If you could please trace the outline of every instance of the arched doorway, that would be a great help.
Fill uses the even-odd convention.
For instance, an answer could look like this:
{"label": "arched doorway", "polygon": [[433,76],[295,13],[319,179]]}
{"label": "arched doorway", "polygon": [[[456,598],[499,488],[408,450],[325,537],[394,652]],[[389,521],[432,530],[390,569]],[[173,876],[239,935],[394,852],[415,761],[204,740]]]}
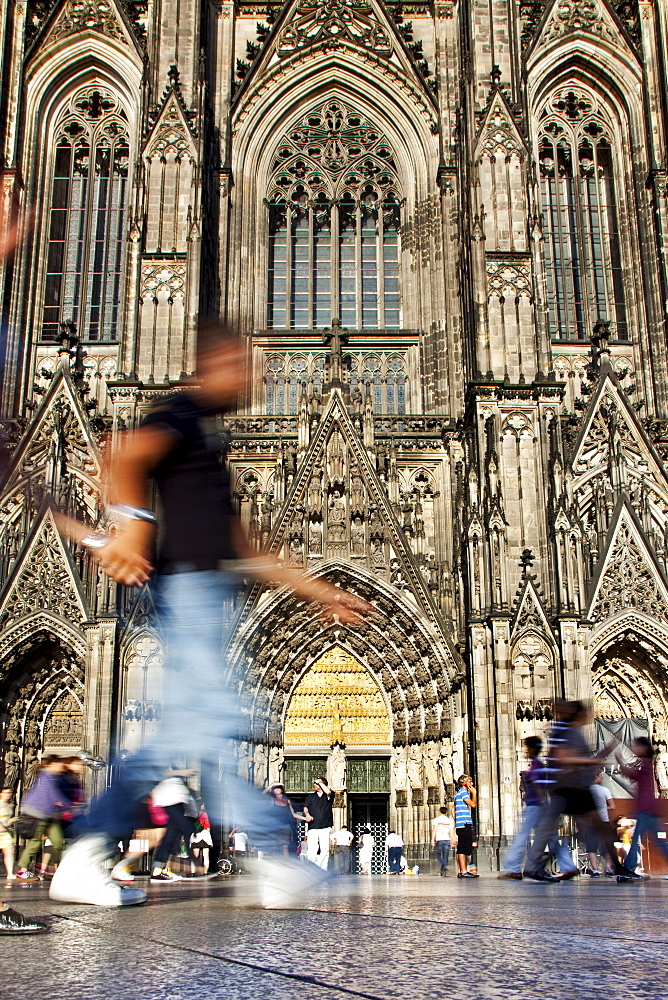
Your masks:
{"label": "arched doorway", "polygon": [[77,656],[54,637],[38,633],[30,647],[16,656],[0,687],[2,732],[2,783],[14,789],[17,800],[32,782],[41,758],[46,753],[72,755],[81,749],[83,736],[84,668]]}
{"label": "arched doorway", "polygon": [[368,825],[376,842],[371,871],[385,871],[385,844],[389,819],[391,724],[389,710],[378,684],[363,664],[341,645],[335,645],[319,657],[306,672],[293,691],[285,716],[284,729],[285,778],[288,791],[301,796],[309,791],[313,777],[324,772],[335,793],[335,824],[346,823],[356,836]]}
{"label": "arched doorway", "polygon": [[[601,747],[613,733],[627,745],[637,735],[648,735],[657,748],[656,773],[657,781],[662,797],[668,798],[668,656],[638,631],[629,629],[616,637],[596,653],[592,669],[594,711],[597,727],[597,742]],[[613,794],[621,799],[629,793],[612,773]]]}

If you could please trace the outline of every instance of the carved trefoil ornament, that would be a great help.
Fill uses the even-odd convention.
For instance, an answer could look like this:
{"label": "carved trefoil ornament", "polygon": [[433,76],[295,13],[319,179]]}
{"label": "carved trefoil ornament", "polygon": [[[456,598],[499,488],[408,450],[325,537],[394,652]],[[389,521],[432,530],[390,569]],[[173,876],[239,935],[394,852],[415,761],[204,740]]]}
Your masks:
{"label": "carved trefoil ornament", "polygon": [[557,0],[540,37],[541,44],[553,41],[573,32],[580,31],[590,32],[613,42],[619,42],[620,34],[613,31],[610,20],[599,0]]}
{"label": "carved trefoil ornament", "polygon": [[529,258],[519,260],[514,257],[497,257],[492,259],[488,257],[486,262],[488,293],[489,300],[494,297],[505,300],[515,301],[522,297],[531,298],[531,266]]}

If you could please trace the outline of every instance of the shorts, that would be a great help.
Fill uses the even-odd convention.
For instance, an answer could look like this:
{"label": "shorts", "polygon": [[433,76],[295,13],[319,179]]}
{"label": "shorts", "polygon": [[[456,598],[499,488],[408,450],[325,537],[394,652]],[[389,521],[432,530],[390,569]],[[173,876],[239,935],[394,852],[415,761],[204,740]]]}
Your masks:
{"label": "shorts", "polygon": [[473,846],[473,828],[470,824],[460,828],[456,828],[457,842],[456,853],[462,855],[470,856],[472,854]]}
{"label": "shorts", "polygon": [[554,790],[554,795],[564,800],[563,812],[569,815],[580,815],[596,811],[596,806],[592,795],[588,788],[571,788],[559,788]]}

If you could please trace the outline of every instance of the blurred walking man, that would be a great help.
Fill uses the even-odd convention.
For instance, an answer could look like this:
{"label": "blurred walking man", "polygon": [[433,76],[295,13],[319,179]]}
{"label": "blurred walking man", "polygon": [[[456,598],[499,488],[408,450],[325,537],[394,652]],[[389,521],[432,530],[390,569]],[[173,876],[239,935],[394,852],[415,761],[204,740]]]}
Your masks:
{"label": "blurred walking man", "polygon": [[313,781],[313,791],[306,796],[303,811],[308,823],[307,839],[308,851],[308,860],[317,865],[323,870],[327,871],[330,849],[330,839],[333,822],[333,810],[332,805],[333,793],[323,778]]}
{"label": "blurred walking man", "polygon": [[[121,780],[91,806],[87,828],[79,830],[80,837],[67,851],[51,885],[50,896],[56,900],[114,906],[143,903],[145,892],[118,886],[107,875],[104,862],[119,841],[130,838],[138,804],[160,780],[173,759],[186,755],[199,757],[212,824],[223,820],[212,805],[221,798],[206,791],[206,783],[224,761],[225,810],[241,823],[258,849],[272,852],[274,812],[266,798],[236,775],[229,742],[238,732],[240,712],[233,689],[224,680],[225,668],[221,653],[229,631],[231,606],[238,587],[235,569],[264,580],[290,585],[299,596],[318,603],[349,624],[371,609],[365,602],[323,581],[309,579],[250,548],[232,504],[230,484],[216,422],[217,416],[234,404],[246,381],[241,343],[219,324],[200,325],[197,362],[198,387],[162,399],[120,450],[112,468],[113,514],[124,522],[122,529],[101,547],[93,549],[104,571],[120,584],[142,586],[153,572],[152,551],[158,518],[148,507],[152,479],[156,483],[162,507],[154,597],[167,646],[167,664],[164,672],[161,727],[155,740],[128,761]],[[86,528],[68,523],[63,529],[86,545]],[[279,885],[274,898],[287,897]],[[91,547],[101,540],[88,538]]]}

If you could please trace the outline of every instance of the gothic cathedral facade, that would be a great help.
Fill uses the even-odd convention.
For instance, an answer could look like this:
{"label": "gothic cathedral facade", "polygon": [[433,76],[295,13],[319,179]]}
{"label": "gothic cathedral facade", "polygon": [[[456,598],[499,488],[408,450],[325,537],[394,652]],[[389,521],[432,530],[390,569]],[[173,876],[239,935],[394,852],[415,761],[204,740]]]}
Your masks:
{"label": "gothic cathedral facade", "polygon": [[295,793],[325,768],[337,792],[338,815],[386,816],[413,846],[429,842],[429,819],[463,770],[472,772],[479,789],[478,832],[491,855],[514,826],[522,737],[545,729],[555,695],[588,698],[600,719],[632,719],[646,726],[659,748],[659,781],[668,795],[668,477],[663,459],[668,453],[668,167],[668,9],[657,0],[286,0],[1,0],[3,217],[18,221],[22,241],[2,270],[4,477],[0,499],[0,688],[4,781],[21,790],[44,751],[134,749],[158,724],[163,653],[148,591],[123,591],[98,572],[90,557],[63,542],[53,523],[54,504],[94,525],[106,524],[101,484],[105,456],[157,397],[183,387],[193,370],[197,316],[218,314],[244,337],[252,379],[247,399],[224,423],[236,499],[253,544],[369,599],[377,613],[359,628],[326,621],[283,589],[241,584],[229,657],[247,717],[238,770],[258,785],[282,775]]}

